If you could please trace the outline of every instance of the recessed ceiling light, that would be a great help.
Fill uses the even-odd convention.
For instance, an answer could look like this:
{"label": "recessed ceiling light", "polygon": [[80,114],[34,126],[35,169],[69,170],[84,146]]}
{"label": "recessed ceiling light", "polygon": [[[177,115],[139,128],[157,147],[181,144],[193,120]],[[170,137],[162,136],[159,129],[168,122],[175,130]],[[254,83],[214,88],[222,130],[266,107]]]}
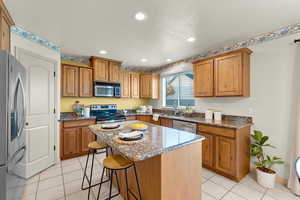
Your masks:
{"label": "recessed ceiling light", "polygon": [[166,59],[167,62],[171,62],[173,60],[171,59]]}
{"label": "recessed ceiling light", "polygon": [[137,12],[135,15],[135,19],[139,21],[142,21],[146,19],[147,17],[145,13],[141,12]]}
{"label": "recessed ceiling light", "polygon": [[146,62],[149,61],[145,58],[142,58],[141,61],[142,62]]}
{"label": "recessed ceiling light", "polygon": [[186,41],[190,42],[194,42],[196,39],[194,37],[190,37],[186,39],[188,40]]}
{"label": "recessed ceiling light", "polygon": [[103,55],[107,54],[107,51],[103,50],[99,51],[99,53]]}

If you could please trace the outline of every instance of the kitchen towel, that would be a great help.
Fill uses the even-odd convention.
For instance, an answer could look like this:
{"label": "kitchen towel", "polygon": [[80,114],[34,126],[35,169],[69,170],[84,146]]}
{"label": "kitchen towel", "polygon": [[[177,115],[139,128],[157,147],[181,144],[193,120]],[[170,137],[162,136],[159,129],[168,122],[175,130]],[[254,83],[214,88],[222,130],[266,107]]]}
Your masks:
{"label": "kitchen towel", "polygon": [[153,119],[154,121],[158,121],[160,116],[160,114],[153,114]]}

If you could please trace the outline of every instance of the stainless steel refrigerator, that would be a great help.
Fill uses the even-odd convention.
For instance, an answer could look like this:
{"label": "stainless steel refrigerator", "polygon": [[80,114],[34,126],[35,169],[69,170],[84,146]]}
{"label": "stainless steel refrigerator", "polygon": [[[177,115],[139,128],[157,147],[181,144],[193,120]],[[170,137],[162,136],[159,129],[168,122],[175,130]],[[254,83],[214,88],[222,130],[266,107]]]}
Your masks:
{"label": "stainless steel refrigerator", "polygon": [[26,72],[24,67],[11,55],[5,51],[0,51],[0,125],[0,200],[14,200],[21,199],[25,182],[26,181],[17,175],[16,171],[25,170],[25,165],[20,164],[24,161],[26,154],[26,139],[24,130],[26,113],[26,98],[25,94],[26,90],[25,86],[26,80]]}

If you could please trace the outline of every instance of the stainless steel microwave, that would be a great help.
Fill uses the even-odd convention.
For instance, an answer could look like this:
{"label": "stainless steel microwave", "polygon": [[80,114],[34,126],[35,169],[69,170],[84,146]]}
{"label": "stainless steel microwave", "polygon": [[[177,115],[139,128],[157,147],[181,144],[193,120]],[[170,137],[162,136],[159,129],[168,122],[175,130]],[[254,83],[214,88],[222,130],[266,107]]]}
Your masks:
{"label": "stainless steel microwave", "polygon": [[94,85],[94,96],[97,97],[117,97],[117,98],[121,97],[121,88],[119,83],[111,83],[99,82],[95,82]]}

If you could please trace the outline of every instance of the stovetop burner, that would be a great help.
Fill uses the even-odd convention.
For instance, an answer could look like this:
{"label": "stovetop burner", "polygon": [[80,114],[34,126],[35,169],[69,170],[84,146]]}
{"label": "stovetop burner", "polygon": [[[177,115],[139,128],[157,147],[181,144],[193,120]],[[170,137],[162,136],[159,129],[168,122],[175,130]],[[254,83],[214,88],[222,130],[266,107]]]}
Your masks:
{"label": "stovetop burner", "polygon": [[91,116],[95,116],[96,118],[97,123],[114,122],[119,121],[123,121],[126,119],[125,115],[119,112],[118,112],[116,104],[94,104],[90,106],[90,108]]}

